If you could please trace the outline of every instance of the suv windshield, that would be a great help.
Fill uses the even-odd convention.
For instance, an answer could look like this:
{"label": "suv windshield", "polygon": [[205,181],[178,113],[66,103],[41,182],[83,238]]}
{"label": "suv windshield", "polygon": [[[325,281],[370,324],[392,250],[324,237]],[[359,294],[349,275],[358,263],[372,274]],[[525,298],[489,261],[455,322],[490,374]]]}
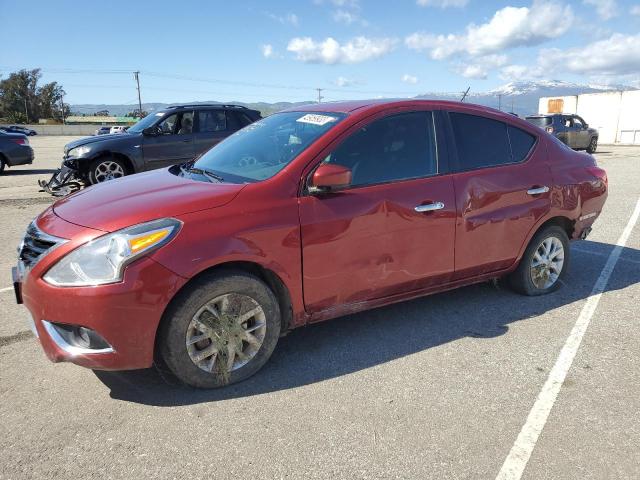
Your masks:
{"label": "suv windshield", "polygon": [[272,115],[240,130],[226,139],[204,154],[195,164],[196,168],[211,172],[229,182],[253,182],[270,178],[281,170],[317,139],[343,119],[345,115],[340,113],[304,112],[286,112]]}
{"label": "suv windshield", "polygon": [[132,126],[127,129],[128,132],[133,133],[140,133],[146,128],[151,126],[159,119],[164,116],[166,112],[159,112],[155,113],[151,113],[142,119]]}
{"label": "suv windshield", "polygon": [[530,123],[539,127],[543,128],[547,126],[552,124],[552,117],[541,116],[533,116],[529,117],[526,117],[526,120]]}

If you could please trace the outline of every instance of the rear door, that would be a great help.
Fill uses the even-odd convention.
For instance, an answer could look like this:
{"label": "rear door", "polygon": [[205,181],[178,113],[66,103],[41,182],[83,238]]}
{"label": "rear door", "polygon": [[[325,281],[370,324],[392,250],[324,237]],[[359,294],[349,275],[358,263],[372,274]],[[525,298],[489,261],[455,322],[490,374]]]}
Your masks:
{"label": "rear door", "polygon": [[145,136],[143,142],[143,150],[146,169],[154,169],[191,160],[194,155],[193,132],[193,111],[186,111],[172,114],[167,116],[157,125],[159,134],[155,136]]}
{"label": "rear door", "polygon": [[446,157],[446,147],[437,141],[438,135],[431,111],[394,113],[359,125],[336,147],[322,155],[323,162],[347,166],[352,170],[353,180],[350,188],[331,194],[306,195],[300,198],[300,212],[302,239],[304,296],[306,308],[312,313],[347,304],[370,300],[421,289],[450,280],[454,264],[455,204],[452,175],[448,175],[443,161]]}
{"label": "rear door", "polygon": [[551,174],[545,149],[539,147],[537,137],[529,131],[508,124],[500,119],[458,112],[449,112],[450,128],[456,173],[454,177],[457,211],[457,220],[455,248],[455,279],[467,278],[503,269],[512,265],[531,229],[550,209]]}
{"label": "rear door", "polygon": [[229,129],[229,122],[227,116],[227,112],[223,109],[204,109],[197,111],[196,119],[196,132],[194,135],[194,147],[196,155],[203,153],[211,148],[228,136],[231,132]]}

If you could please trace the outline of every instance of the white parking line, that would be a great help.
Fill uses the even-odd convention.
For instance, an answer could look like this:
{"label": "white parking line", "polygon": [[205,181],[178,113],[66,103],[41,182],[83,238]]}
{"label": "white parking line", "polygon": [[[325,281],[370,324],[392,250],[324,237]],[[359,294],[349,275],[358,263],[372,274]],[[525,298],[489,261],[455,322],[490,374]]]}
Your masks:
{"label": "white parking line", "polygon": [[518,436],[495,480],[520,480],[534,449],[540,434],[543,429],[583,338],[621,253],[640,215],[640,198],[631,216],[600,274],[572,330],[563,347]]}
{"label": "white parking line", "polygon": [[3,293],[4,292],[13,290],[13,287],[5,287],[7,288],[2,288],[0,289],[0,293]]}

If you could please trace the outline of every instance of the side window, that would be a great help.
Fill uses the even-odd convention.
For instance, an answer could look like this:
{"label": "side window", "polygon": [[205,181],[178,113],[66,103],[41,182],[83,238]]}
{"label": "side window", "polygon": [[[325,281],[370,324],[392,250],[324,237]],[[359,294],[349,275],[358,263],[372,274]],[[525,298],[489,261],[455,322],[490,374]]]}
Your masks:
{"label": "side window", "polygon": [[513,158],[513,162],[520,162],[526,159],[536,140],[535,136],[532,135],[519,128],[510,125],[508,128],[508,132]]}
{"label": "side window", "polygon": [[224,110],[203,110],[198,112],[199,131],[200,133],[209,132],[217,132],[226,130],[227,128],[226,116]]}
{"label": "side window", "polygon": [[433,116],[431,112],[413,112],[394,115],[377,120],[359,130],[348,138],[333,152],[323,162],[346,166],[352,169],[352,186],[359,186],[383,183],[399,180],[429,176],[437,173],[437,162]]}
{"label": "side window", "polygon": [[181,135],[189,134],[193,133],[193,110],[188,112],[183,112],[180,118],[180,123],[178,129],[178,134]]}
{"label": "side window", "polygon": [[237,113],[240,118],[240,122],[241,128],[250,124],[254,122],[253,121],[246,113],[242,112],[237,112]]}
{"label": "side window", "polygon": [[450,114],[451,123],[456,143],[459,163],[459,170],[468,170],[511,163],[513,163],[507,130],[507,125],[503,122],[480,116],[451,112]]}
{"label": "side window", "polygon": [[563,117],[563,125],[565,128],[569,128],[572,126],[572,122],[570,117]]}
{"label": "side window", "polygon": [[227,111],[226,113],[227,123],[227,127],[230,131],[234,131],[239,130],[243,126],[240,122],[239,116],[238,112],[234,111]]}
{"label": "side window", "polygon": [[573,125],[574,127],[582,129],[583,128],[583,124],[581,121],[578,117],[573,117]]}
{"label": "side window", "polygon": [[178,114],[176,113],[168,116],[161,121],[158,125],[159,132],[164,135],[170,135],[175,133],[178,120]]}

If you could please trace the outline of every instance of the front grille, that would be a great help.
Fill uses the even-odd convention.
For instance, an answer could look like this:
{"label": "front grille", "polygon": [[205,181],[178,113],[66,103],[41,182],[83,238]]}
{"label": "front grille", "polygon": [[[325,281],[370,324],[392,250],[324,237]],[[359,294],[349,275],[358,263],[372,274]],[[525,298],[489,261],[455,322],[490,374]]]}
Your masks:
{"label": "front grille", "polygon": [[19,248],[19,259],[27,269],[34,266],[41,257],[46,253],[65,241],[66,240],[49,235],[43,232],[32,222],[28,227],[22,242]]}

